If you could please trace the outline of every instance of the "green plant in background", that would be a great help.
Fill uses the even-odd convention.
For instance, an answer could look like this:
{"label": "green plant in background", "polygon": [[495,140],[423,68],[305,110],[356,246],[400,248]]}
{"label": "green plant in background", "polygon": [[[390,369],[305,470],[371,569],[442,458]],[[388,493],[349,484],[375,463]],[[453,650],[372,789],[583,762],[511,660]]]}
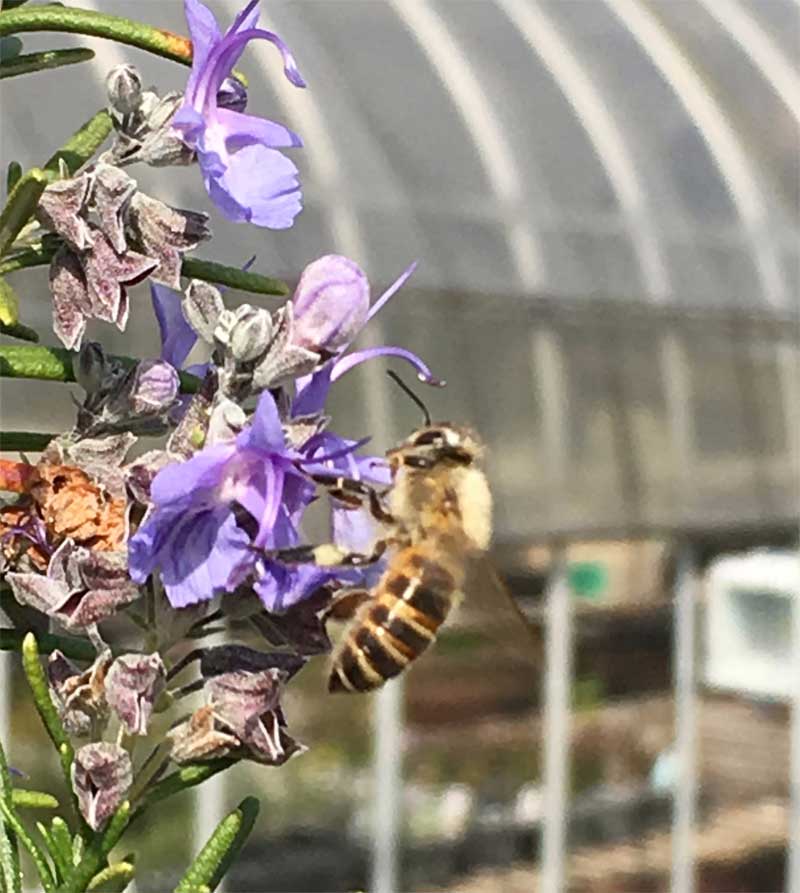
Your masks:
{"label": "green plant in background", "polygon": [[[283,150],[301,147],[301,139],[284,125],[247,114],[248,84],[235,66],[248,43],[265,41],[277,49],[289,83],[305,87],[293,56],[278,35],[258,27],[258,0],[250,0],[224,34],[200,0],[184,0],[190,39],[151,26],[92,10],[5,0],[0,11],[0,77],[13,97],[13,79],[91,60],[93,51],[82,47],[25,53],[24,34],[37,31],[70,33],[117,41],[192,67],[184,91],[159,95],[130,64],[107,72],[108,107],[82,110],[75,134],[48,158],[6,164],[6,201],[0,212],[0,335],[28,343],[0,345],[0,377],[77,384],[83,393],[70,431],[1,431],[0,449],[42,452],[38,460],[0,460],[0,605],[10,624],[0,631],[0,648],[19,652],[33,702],[55,752],[67,792],[65,799],[21,786],[0,745],[0,892],[18,893],[22,886],[20,853],[26,851],[44,893],[123,890],[146,869],[131,854],[111,855],[133,827],[157,830],[168,800],[247,759],[258,767],[279,766],[306,749],[289,734],[281,698],[286,686],[310,658],[331,649],[323,618],[339,588],[366,585],[366,571],[355,567],[319,568],[281,558],[297,544],[304,511],[342,474],[376,486],[389,482],[385,459],[359,453],[364,442],[334,434],[324,406],[331,383],[362,361],[389,355],[411,363],[423,381],[436,382],[421,359],[398,346],[348,352],[353,339],[412,273],[413,265],[374,303],[366,275],[352,260],[331,254],[308,263],[293,293],[278,279],[191,255],[211,234],[206,213],[175,208],[139,189],[134,165],[194,167],[223,218],[272,230],[291,227],[302,206],[298,169]],[[220,823],[174,889],[180,893],[215,890],[258,819],[258,803],[249,796]],[[125,330],[130,313],[142,311],[131,288],[147,280],[162,347],[158,359],[111,355],[86,337],[87,322],[98,320]],[[48,267],[55,346],[28,324],[27,272]],[[362,507],[330,498],[332,529],[355,533],[367,520]],[[209,642],[232,618],[255,629],[260,647]],[[246,304],[229,309],[217,285],[273,298],[270,309]],[[184,365],[198,342],[211,357],[206,364]],[[162,437],[147,449],[128,454],[144,438]]]}

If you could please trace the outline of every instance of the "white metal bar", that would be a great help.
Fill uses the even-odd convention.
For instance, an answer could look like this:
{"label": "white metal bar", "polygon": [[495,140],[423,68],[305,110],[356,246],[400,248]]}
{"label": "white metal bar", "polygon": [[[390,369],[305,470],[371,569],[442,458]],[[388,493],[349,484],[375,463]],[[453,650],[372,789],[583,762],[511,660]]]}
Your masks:
{"label": "white metal bar", "polygon": [[608,106],[608,97],[603,95],[594,77],[542,4],[528,0],[495,0],[545,66],[564,96],[591,143],[627,220],[629,234],[638,259],[647,296],[657,301],[665,301],[670,291],[669,271],[653,221],[653,210],[649,205],[647,193],[623,134]]}
{"label": "white metal bar", "polygon": [[[790,801],[789,840],[786,871],[786,893],[800,893],[800,593],[796,593],[793,603],[792,653],[793,657],[791,670],[795,685],[791,707],[789,785]],[[797,491],[797,481],[800,477],[800,349],[794,344],[781,344],[778,353],[779,371],[787,430],[790,465],[794,478],[795,491],[798,497],[798,516],[800,516],[800,495]]]}
{"label": "white metal bar", "polygon": [[524,177],[495,111],[495,106],[467,53],[462,47],[441,16],[427,0],[389,0],[394,12],[417,42],[448,93],[472,140],[498,204],[504,209],[507,242],[520,281],[526,290],[534,291],[543,287],[546,260],[541,240],[531,227],[524,199]]}
{"label": "white metal bar", "polygon": [[697,786],[695,666],[695,602],[697,590],[694,555],[690,545],[682,543],[678,550],[674,596],[674,642],[673,663],[676,724],[675,750],[677,762],[677,776],[674,791],[672,829],[672,893],[693,893],[695,886],[694,843],[694,830]]}
{"label": "white metal bar", "polygon": [[604,0],[638,44],[669,85],[703,138],[725,184],[749,237],[766,301],[773,306],[788,307],[788,293],[770,230],[770,215],[765,196],[769,192],[739,133],[680,45],[659,18],[653,5],[630,0]]}
{"label": "white metal bar", "polygon": [[790,751],[789,784],[790,802],[789,835],[786,874],[786,893],[800,893],[800,593],[795,592],[792,600],[793,608],[792,652],[792,677],[794,681],[794,689],[792,701],[790,733]]}
{"label": "white metal bar", "polygon": [[544,718],[544,821],[542,845],[541,893],[561,893],[565,890],[568,811],[571,685],[572,679],[572,626],[570,594],[566,574],[565,551],[560,547],[555,558],[546,598],[546,654]]}
{"label": "white metal bar", "polygon": [[404,679],[402,676],[387,683],[376,696],[373,714],[374,730],[374,777],[372,859],[370,893],[397,893],[398,888],[399,836],[402,812],[402,732],[403,728],[402,711],[404,691]]}

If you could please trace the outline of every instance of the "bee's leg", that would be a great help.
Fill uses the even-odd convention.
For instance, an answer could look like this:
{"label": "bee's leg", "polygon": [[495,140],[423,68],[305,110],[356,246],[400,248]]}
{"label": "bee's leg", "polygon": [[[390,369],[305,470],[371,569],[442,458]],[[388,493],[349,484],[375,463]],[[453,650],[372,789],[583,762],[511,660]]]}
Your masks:
{"label": "bee's leg", "polygon": [[342,621],[351,619],[362,605],[373,597],[368,590],[345,590],[341,594],[334,596],[330,604],[320,616],[324,624],[329,620]]}
{"label": "bee's leg", "polygon": [[266,558],[288,564],[313,564],[319,567],[359,567],[375,563],[380,559],[388,545],[386,540],[378,540],[369,554],[348,551],[332,543],[317,545],[306,545],[274,550],[257,550]]}
{"label": "bee's leg", "polygon": [[375,519],[385,524],[394,524],[394,518],[385,506],[382,495],[375,487],[363,481],[335,475],[318,474],[311,477],[314,481],[327,489],[332,498],[352,508],[361,508],[366,504]]}

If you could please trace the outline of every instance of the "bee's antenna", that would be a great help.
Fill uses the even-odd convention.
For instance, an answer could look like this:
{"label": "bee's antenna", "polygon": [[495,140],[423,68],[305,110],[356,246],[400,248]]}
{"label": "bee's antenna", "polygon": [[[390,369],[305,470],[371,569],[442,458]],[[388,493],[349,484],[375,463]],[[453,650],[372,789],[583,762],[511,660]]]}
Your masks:
{"label": "bee's antenna", "polygon": [[422,411],[424,420],[427,426],[431,426],[431,417],[427,408],[419,396],[412,391],[393,370],[387,370],[387,374],[410,398]]}

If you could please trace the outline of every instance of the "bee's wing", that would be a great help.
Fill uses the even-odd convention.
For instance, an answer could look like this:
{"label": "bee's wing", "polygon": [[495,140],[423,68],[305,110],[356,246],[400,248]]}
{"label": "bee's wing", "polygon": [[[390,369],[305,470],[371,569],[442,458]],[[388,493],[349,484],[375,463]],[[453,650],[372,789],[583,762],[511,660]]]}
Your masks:
{"label": "bee's wing", "polygon": [[527,665],[542,666],[543,642],[541,627],[532,623],[524,614],[488,557],[482,556],[470,559],[463,597],[454,618],[454,623],[463,629],[474,630],[483,638],[497,644],[506,654]]}

